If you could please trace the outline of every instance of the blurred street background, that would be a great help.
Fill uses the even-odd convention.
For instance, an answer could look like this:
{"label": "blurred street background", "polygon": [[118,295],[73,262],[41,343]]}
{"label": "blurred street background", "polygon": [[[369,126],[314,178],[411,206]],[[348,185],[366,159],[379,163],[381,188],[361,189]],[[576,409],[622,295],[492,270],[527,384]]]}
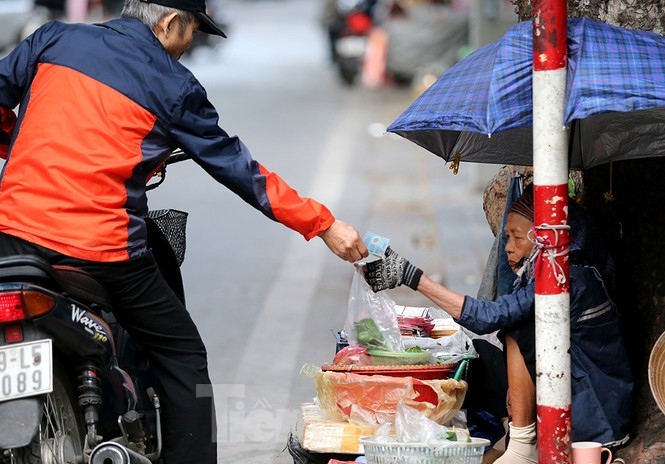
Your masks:
{"label": "blurred street background", "polygon": [[[497,167],[463,163],[456,176],[441,159],[410,142],[385,132],[385,128],[411,103],[430,81],[457,57],[499,36],[515,21],[509,0],[468,1],[461,12],[478,20],[466,24],[465,40],[452,44],[448,61],[439,61],[430,66],[412,66],[414,72],[398,82],[384,73],[368,87],[359,75],[353,83],[343,80],[331,58],[328,34],[322,20],[325,0],[236,0],[220,3],[229,39],[199,45],[181,60],[203,83],[220,114],[220,125],[232,135],[239,135],[258,160],[286,180],[303,195],[313,197],[327,205],[338,218],[353,225],[363,235],[367,230],[389,237],[393,248],[432,276],[460,293],[475,295],[493,239],[482,209],[482,192]],[[299,373],[306,363],[318,366],[331,362],[335,352],[335,332],[343,329],[354,266],[335,257],[318,238],[306,243],[301,236],[266,218],[207,176],[194,162],[171,166],[164,186],[150,193],[151,209],[172,208],[189,211],[187,255],[183,267],[188,307],[207,345],[217,411],[220,463],[293,463],[285,443],[297,424],[299,405],[315,397],[312,380]],[[397,303],[412,306],[430,306],[412,290],[399,288],[389,294]],[[418,46],[411,44],[402,57],[417,63]],[[102,20],[106,15],[91,12],[85,20]],[[401,31],[419,29],[415,24],[398,25]],[[0,0],[0,12],[10,11],[4,6],[15,0]]]}
{"label": "blurred street background", "polygon": [[[367,90],[361,83],[349,86],[341,82],[327,52],[326,35],[320,24],[321,3],[310,0],[255,0],[230,4],[229,38],[214,49],[196,49],[184,62],[200,78],[220,113],[220,123],[229,133],[241,135],[257,159],[289,181],[300,193],[325,203],[337,216],[363,233],[368,230],[389,237],[395,250],[461,293],[475,295],[493,238],[482,211],[482,190],[491,175],[484,166],[465,164],[456,176],[440,158],[384,130],[417,97],[418,83],[403,86],[387,85]],[[298,234],[267,220],[193,166],[173,166],[169,180],[152,198],[153,208],[172,207],[190,211],[188,254],[183,268],[189,306],[208,346],[217,410],[220,463],[290,463],[294,461],[285,447],[288,435],[296,425],[299,405],[315,397],[312,380],[299,374],[302,365],[331,363],[335,348],[335,332],[343,328],[354,267],[333,256],[318,238],[306,243]],[[409,289],[399,289],[390,294],[401,305],[430,306]]]}

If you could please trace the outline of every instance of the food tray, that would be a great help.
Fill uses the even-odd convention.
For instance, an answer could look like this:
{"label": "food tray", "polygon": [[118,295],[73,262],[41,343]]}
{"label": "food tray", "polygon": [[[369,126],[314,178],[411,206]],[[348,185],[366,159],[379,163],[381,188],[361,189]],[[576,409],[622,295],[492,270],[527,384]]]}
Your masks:
{"label": "food tray", "polygon": [[422,380],[428,380],[445,379],[453,376],[460,363],[446,363],[444,364],[410,365],[364,366],[352,365],[322,365],[322,371],[349,372],[364,375],[384,375],[396,377],[404,377],[408,376]]}
{"label": "food tray", "polygon": [[491,444],[489,440],[478,438],[472,438],[470,443],[464,442],[454,443],[449,446],[437,447],[432,447],[426,444],[413,443],[384,443],[371,438],[364,438],[360,440],[364,448],[365,456],[368,464],[481,464],[485,447]]}

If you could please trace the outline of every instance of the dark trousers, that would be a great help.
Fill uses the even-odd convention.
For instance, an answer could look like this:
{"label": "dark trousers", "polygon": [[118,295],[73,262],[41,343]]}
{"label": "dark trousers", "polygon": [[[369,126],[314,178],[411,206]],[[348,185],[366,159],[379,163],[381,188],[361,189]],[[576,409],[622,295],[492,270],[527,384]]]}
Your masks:
{"label": "dark trousers", "polygon": [[217,464],[215,414],[209,386],[204,388],[208,393],[197,399],[197,385],[210,385],[206,350],[197,329],[185,307],[170,288],[162,276],[152,255],[148,254],[128,261],[113,263],[99,263],[72,258],[8,235],[0,233],[0,257],[16,254],[31,254],[41,256],[53,264],[68,265],[83,269],[105,286],[112,298],[113,312],[118,322],[147,353],[158,380],[162,410],[163,451],[165,464]]}

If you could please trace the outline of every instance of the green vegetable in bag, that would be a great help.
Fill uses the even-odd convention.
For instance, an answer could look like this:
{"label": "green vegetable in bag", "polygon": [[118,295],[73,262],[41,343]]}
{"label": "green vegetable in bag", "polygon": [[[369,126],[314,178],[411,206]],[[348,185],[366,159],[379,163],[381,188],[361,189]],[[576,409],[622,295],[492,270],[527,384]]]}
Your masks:
{"label": "green vegetable in bag", "polygon": [[393,351],[386,342],[384,337],[375,321],[371,317],[354,322],[354,326],[356,333],[356,338],[358,345],[367,349],[375,349],[387,351]]}
{"label": "green vegetable in bag", "polygon": [[405,351],[409,353],[422,353],[423,351],[421,347],[416,345],[409,347],[405,350]]}

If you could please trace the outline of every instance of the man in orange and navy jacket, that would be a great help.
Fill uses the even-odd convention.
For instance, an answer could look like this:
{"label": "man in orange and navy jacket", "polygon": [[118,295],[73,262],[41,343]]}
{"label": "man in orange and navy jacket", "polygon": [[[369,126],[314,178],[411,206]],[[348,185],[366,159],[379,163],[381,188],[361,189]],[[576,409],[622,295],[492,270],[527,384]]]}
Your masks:
{"label": "man in orange and navy jacket", "polygon": [[178,60],[190,44],[195,31],[225,35],[205,13],[205,0],[126,0],[121,18],[94,25],[47,23],[0,61],[0,153],[6,160],[0,184],[0,256],[22,253],[39,255],[56,264],[74,265],[87,271],[107,287],[113,301],[115,317],[148,352],[159,379],[163,405],[164,453],[166,464],[182,463],[217,464],[214,436],[214,413],[211,399],[196,398],[196,384],[210,384],[205,348],[191,317],[159,273],[147,241],[146,216],[148,212],[145,184],[177,147],[193,158],[204,170],[266,216],[298,232],[307,240],[319,236],[338,257],[353,263],[368,254],[356,229],[336,219],[324,205],[299,195],[286,182],[254,160],[242,142],[219,127],[217,113],[200,82]]}

